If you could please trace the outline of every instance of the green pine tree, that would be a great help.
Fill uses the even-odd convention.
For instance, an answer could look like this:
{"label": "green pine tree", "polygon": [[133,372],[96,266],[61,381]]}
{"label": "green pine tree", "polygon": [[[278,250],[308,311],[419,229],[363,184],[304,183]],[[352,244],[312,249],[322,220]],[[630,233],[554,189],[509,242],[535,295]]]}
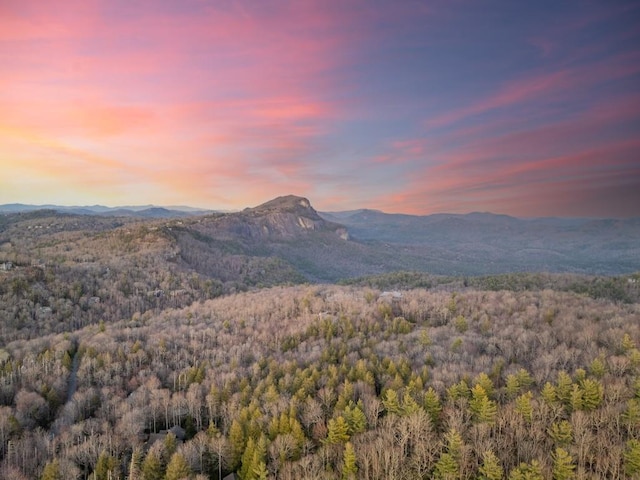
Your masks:
{"label": "green pine tree", "polygon": [[327,443],[332,444],[346,443],[349,439],[348,429],[348,425],[343,416],[339,416],[335,419],[330,419],[327,426],[328,433],[327,434]]}
{"label": "green pine tree", "polygon": [[359,405],[355,405],[351,401],[349,406],[348,404],[343,413],[343,415],[348,425],[348,432],[350,436],[355,434],[360,433],[365,431],[367,427],[367,420],[365,415]]}
{"label": "green pine tree", "polygon": [[54,459],[53,461],[46,464],[41,475],[40,480],[64,480],[62,475],[60,471],[60,466],[58,460]]}
{"label": "green pine tree", "polygon": [[469,406],[474,418],[474,420],[480,423],[493,423],[497,414],[497,408],[496,403],[489,399],[484,389],[481,385],[477,384],[473,388],[471,393],[472,397],[469,402]]}
{"label": "green pine tree", "polygon": [[169,460],[175,452],[177,448],[177,437],[171,432],[165,436],[163,443],[165,454],[164,453],[165,462],[168,462]]}
{"label": "green pine tree", "polygon": [[509,398],[513,398],[520,392],[521,386],[516,375],[510,373],[505,380],[505,390]]}
{"label": "green pine tree", "polygon": [[128,475],[129,480],[141,480],[142,478],[141,463],[142,465],[142,452],[139,447],[134,448],[129,466],[129,477]]}
{"label": "green pine tree", "polygon": [[229,443],[230,447],[229,466],[230,470],[235,471],[240,466],[240,462],[246,445],[246,441],[244,432],[242,426],[238,420],[234,419],[232,422],[229,432]]}
{"label": "green pine tree", "polygon": [[553,456],[553,468],[552,470],[553,480],[566,480],[573,479],[575,476],[574,472],[575,466],[572,457],[567,451],[560,447],[557,447]]}
{"label": "green pine tree", "polygon": [[253,471],[253,477],[257,480],[267,480],[268,478],[268,470],[265,462],[264,461],[260,461]]}
{"label": "green pine tree", "polygon": [[343,458],[342,475],[343,480],[353,480],[358,470],[356,457],[355,452],[351,443],[346,441],[345,445]]}
{"label": "green pine tree", "polygon": [[572,411],[576,411],[584,409],[584,392],[578,384],[573,384],[572,389],[570,395],[569,405]]}
{"label": "green pine tree", "polygon": [[555,404],[558,399],[556,393],[556,389],[551,383],[547,382],[544,386],[541,392],[542,399],[549,405]]}
{"label": "green pine tree", "polygon": [[452,454],[446,452],[442,453],[435,466],[434,471],[434,478],[440,480],[451,480],[458,479],[460,474],[459,472],[460,468],[459,464]]}
{"label": "green pine tree", "polygon": [[474,383],[481,386],[484,390],[489,398],[493,397],[494,391],[494,385],[491,379],[486,373],[482,372],[474,379]]}
{"label": "green pine tree", "polygon": [[635,343],[631,337],[628,333],[625,333],[621,342],[621,347],[622,349],[625,353],[634,348],[635,348]]}
{"label": "green pine tree", "polygon": [[109,455],[103,450],[99,456],[94,471],[94,480],[107,480],[115,476],[115,474],[118,468],[118,462],[116,458]]}
{"label": "green pine tree", "polygon": [[522,368],[516,373],[516,377],[518,381],[518,384],[523,388],[527,388],[531,386],[534,382],[534,380],[530,373],[526,370],[526,369]]}
{"label": "green pine tree", "polygon": [[533,394],[529,391],[517,397],[515,401],[515,407],[516,411],[522,415],[526,422],[530,424],[532,422],[533,414],[533,409],[532,402]]}
{"label": "green pine tree", "polygon": [[435,390],[430,386],[424,394],[423,401],[424,407],[431,420],[434,425],[437,425],[439,420],[442,409],[439,396]]}
{"label": "green pine tree", "polygon": [[600,406],[603,400],[604,390],[599,381],[592,379],[584,379],[580,385],[583,392],[582,396],[583,402],[583,409],[587,411],[594,410]]}
{"label": "green pine tree", "polygon": [[599,356],[594,359],[591,363],[589,369],[590,374],[599,379],[605,375],[606,371],[606,365],[604,361],[604,356]]}
{"label": "green pine tree", "polygon": [[392,389],[387,389],[382,400],[383,406],[387,413],[392,414],[400,415],[401,411],[400,403],[399,402],[398,395],[396,391]]}
{"label": "green pine tree", "polygon": [[447,390],[446,389],[448,398],[454,401],[460,398],[470,398],[471,395],[471,391],[466,381],[463,378],[459,383],[451,385]]}
{"label": "green pine tree", "polygon": [[548,433],[552,439],[555,443],[561,446],[565,446],[571,443],[573,438],[573,432],[571,424],[565,420],[561,420],[563,421],[553,423],[548,431]]}
{"label": "green pine tree", "polygon": [[151,449],[147,455],[142,465],[142,476],[143,480],[162,480],[164,476],[164,468],[161,459],[155,450]]}
{"label": "green pine tree", "polygon": [[249,437],[244,451],[241,458],[241,466],[239,472],[239,476],[244,480],[251,480],[253,472],[253,470],[256,465],[253,464],[254,454],[256,449],[256,445],[255,441],[253,437]]}
{"label": "green pine tree", "polygon": [[627,401],[627,406],[625,410],[622,415],[622,419],[624,423],[630,430],[634,430],[640,426],[640,400],[634,398]]}
{"label": "green pine tree", "polygon": [[483,462],[479,470],[480,475],[479,480],[502,480],[504,473],[503,469],[496,455],[491,451],[486,451],[483,455]]}
{"label": "green pine tree", "polygon": [[517,467],[510,472],[509,476],[509,480],[544,480],[544,477],[542,473],[542,468],[537,460],[534,460],[530,463],[522,463]]}
{"label": "green pine tree", "polygon": [[179,452],[175,452],[172,456],[166,471],[165,480],[178,480],[189,477],[192,473],[191,469],[188,464],[184,456]]}
{"label": "green pine tree", "polygon": [[640,440],[634,439],[627,441],[625,450],[623,456],[625,473],[631,478],[640,478]]}
{"label": "green pine tree", "polygon": [[571,377],[564,371],[560,371],[557,376],[556,387],[556,396],[561,403],[568,405],[571,399],[571,395],[573,384]]}
{"label": "green pine tree", "polygon": [[404,394],[401,409],[401,416],[408,416],[420,410],[420,407],[413,397],[410,394],[406,393]]}
{"label": "green pine tree", "polygon": [[461,459],[463,444],[462,437],[454,427],[446,433],[444,437],[445,437],[447,452],[452,455],[455,460],[458,461]]}

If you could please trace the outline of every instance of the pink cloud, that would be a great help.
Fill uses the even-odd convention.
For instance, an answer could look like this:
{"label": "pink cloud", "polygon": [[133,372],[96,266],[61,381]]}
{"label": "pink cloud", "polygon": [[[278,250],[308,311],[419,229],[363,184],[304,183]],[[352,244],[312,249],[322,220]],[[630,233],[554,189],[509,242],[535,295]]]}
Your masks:
{"label": "pink cloud", "polygon": [[[135,6],[123,13],[124,4],[100,2],[80,3],[77,9],[39,10],[34,2],[3,10],[5,28],[0,28],[0,55],[11,63],[10,75],[1,77],[0,105],[7,114],[0,122],[0,128],[24,131],[20,147],[33,155],[56,156],[56,165],[43,175],[65,175],[76,184],[82,183],[82,170],[74,170],[78,163],[100,165],[102,182],[118,182],[120,177],[101,160],[115,162],[134,176],[156,182],[155,191],[178,190],[188,199],[195,193],[202,203],[215,196],[210,192],[228,185],[251,183],[251,175],[269,176],[274,190],[291,186],[309,189],[314,167],[305,159],[320,136],[330,131],[340,106],[330,100],[336,79],[330,75],[344,59],[337,52],[354,44],[362,33],[357,7],[346,3],[336,9],[321,2],[299,3],[277,3],[269,8],[243,4],[205,5],[197,12],[153,8],[140,17]],[[12,156],[8,142],[0,139],[0,151]],[[236,203],[246,196],[239,192]]]}
{"label": "pink cloud", "polygon": [[561,69],[552,72],[539,74],[530,77],[508,82],[495,93],[468,106],[439,115],[426,121],[425,126],[430,129],[451,125],[461,120],[495,110],[521,104],[525,102],[541,99],[548,101],[563,92],[589,88],[602,83],[630,76],[640,72],[640,50],[636,52],[621,54],[596,63],[585,66]]}

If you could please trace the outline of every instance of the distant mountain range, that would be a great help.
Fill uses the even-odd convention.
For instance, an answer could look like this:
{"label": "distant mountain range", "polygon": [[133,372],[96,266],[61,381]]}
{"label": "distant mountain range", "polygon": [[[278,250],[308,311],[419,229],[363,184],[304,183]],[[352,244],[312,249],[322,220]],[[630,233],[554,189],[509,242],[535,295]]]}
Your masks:
{"label": "distant mountain range", "polygon": [[186,206],[174,206],[160,207],[152,205],[136,206],[107,207],[102,205],[84,206],[63,206],[47,204],[48,205],[31,205],[16,203],[10,204],[0,205],[0,213],[11,213],[30,212],[40,210],[54,210],[61,213],[84,215],[119,216],[127,217],[154,218],[173,218],[210,213],[211,210],[200,209]]}
{"label": "distant mountain range", "polygon": [[431,257],[428,268],[439,273],[449,270],[455,273],[487,274],[517,271],[535,271],[614,274],[640,270],[640,218],[618,219],[559,218],[518,218],[490,213],[438,214],[423,216],[388,214],[374,210],[356,210],[358,211],[322,213],[324,218],[344,225],[354,240],[373,246],[387,245],[408,250],[419,257],[418,266]]}
{"label": "distant mountain range", "polygon": [[0,212],[11,213],[50,209],[63,214],[99,217],[123,217],[153,220],[179,218],[183,221],[166,231],[186,266],[201,274],[226,281],[241,278],[261,283],[273,283],[274,278],[319,281],[329,281],[401,270],[420,271],[446,275],[477,275],[529,271],[612,275],[640,271],[640,218],[620,219],[544,218],[525,219],[488,213],[415,215],[389,214],[374,210],[361,210],[338,212],[317,212],[305,197],[285,196],[240,212],[224,213],[181,207],[165,207],[145,206],[112,208],[100,206],[83,207],[33,206],[16,204],[0,206]]}

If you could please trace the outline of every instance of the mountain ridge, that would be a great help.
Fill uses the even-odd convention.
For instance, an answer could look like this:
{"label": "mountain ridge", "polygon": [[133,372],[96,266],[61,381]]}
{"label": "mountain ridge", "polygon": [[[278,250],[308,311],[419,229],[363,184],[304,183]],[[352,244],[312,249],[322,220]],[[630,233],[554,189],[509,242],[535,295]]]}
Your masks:
{"label": "mountain ridge", "polygon": [[[59,215],[79,215],[61,222],[49,222],[58,229],[101,231],[131,222],[162,232],[173,244],[169,257],[176,259],[182,268],[226,282],[239,281],[254,284],[270,284],[288,279],[323,282],[403,270],[411,270],[446,275],[481,275],[528,271],[615,275],[640,271],[640,219],[572,219],[546,218],[526,219],[484,212],[472,212],[468,214],[436,214],[425,216],[394,214],[368,209],[339,212],[318,212],[306,197],[286,195],[237,212],[211,212],[176,216],[161,207],[139,211],[136,215],[114,210],[93,214],[40,210],[29,213],[0,215],[0,223],[31,222],[29,228],[39,229],[37,218]],[[99,218],[112,218],[114,222],[93,221]],[[42,236],[48,232],[33,230]]]}

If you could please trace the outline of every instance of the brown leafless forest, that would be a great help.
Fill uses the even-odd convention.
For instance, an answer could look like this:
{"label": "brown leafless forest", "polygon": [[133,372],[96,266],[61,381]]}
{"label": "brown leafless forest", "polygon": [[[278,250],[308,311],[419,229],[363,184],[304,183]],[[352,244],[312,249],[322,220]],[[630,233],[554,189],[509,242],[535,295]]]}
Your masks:
{"label": "brown leafless forest", "polygon": [[640,473],[640,305],[545,288],[514,291],[459,285],[454,287],[386,292],[367,286],[311,286],[279,287],[192,302],[191,306],[134,313],[120,321],[94,323],[62,333],[11,341],[0,351],[0,476],[7,479],[53,478],[134,479],[219,478],[233,472],[241,479],[427,479],[500,479],[637,478]]}

